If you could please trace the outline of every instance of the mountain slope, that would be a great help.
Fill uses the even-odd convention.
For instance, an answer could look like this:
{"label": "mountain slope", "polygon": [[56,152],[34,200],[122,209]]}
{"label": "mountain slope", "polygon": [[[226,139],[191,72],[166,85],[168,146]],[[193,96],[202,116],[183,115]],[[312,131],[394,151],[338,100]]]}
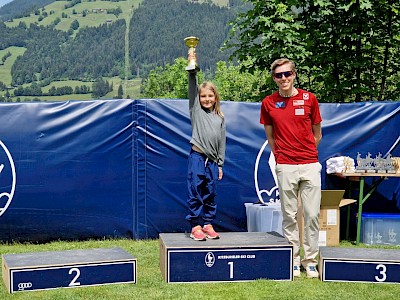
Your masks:
{"label": "mountain slope", "polygon": [[[134,78],[134,76],[145,76],[152,68],[174,62],[175,58],[187,56],[187,48],[182,40],[187,36],[194,35],[200,37],[200,43],[198,47],[198,57],[202,70],[213,72],[217,61],[227,61],[228,54],[219,50],[227,36],[229,29],[227,23],[236,14],[234,4],[242,0],[229,0],[229,6],[221,6],[225,0],[213,0],[220,5],[212,5],[209,1],[167,0],[143,0],[81,1],[72,1],[56,1],[39,10],[27,17],[16,19],[12,22],[0,22],[0,59],[4,60],[0,68],[0,74],[5,74],[5,68],[9,69],[8,75],[0,78],[7,86],[15,88],[35,84],[46,89],[55,82],[71,80],[92,81],[104,77],[120,78],[119,82]],[[13,50],[17,47],[22,55]],[[66,7],[70,2],[72,6]]]}
{"label": "mountain slope", "polygon": [[185,37],[192,36],[196,36],[200,38],[200,42],[198,46],[198,58],[201,63],[202,69],[214,70],[217,61],[227,61],[230,53],[224,53],[219,50],[222,46],[228,34],[229,28],[227,24],[233,17],[232,11],[225,7],[221,7],[214,5],[193,3],[183,0],[145,0],[135,13],[131,22],[130,39],[132,70],[134,73],[139,67],[149,68],[156,66],[160,66],[166,63],[172,63],[178,57],[187,57],[187,49],[183,41]]}
{"label": "mountain slope", "polygon": [[20,17],[29,14],[35,8],[40,8],[45,6],[51,3],[57,1],[55,0],[13,0],[13,1],[7,4],[6,4],[0,8],[0,21],[5,21],[11,19]]}
{"label": "mountain slope", "polygon": [[0,0],[0,7],[1,7],[8,3],[12,1],[13,0]]}

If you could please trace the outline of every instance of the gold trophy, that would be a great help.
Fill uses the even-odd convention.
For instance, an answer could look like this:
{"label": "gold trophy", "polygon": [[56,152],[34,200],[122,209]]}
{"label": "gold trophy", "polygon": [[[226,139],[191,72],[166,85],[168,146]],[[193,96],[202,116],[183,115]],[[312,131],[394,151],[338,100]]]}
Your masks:
{"label": "gold trophy", "polygon": [[[189,47],[188,54],[195,54],[195,48],[198,44],[199,42],[199,38],[192,36],[191,36],[184,39],[186,46]],[[186,68],[187,71],[191,71],[194,70],[198,71],[199,69],[195,58],[188,60],[188,65]]]}

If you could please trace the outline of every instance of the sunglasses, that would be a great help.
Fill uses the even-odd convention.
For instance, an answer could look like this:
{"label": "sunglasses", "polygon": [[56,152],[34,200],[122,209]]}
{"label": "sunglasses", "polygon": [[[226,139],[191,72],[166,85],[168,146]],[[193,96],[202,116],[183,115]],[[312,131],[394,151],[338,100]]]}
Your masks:
{"label": "sunglasses", "polygon": [[274,77],[280,79],[284,76],[283,75],[287,78],[293,75],[294,72],[292,71],[286,71],[284,72],[274,73]]}

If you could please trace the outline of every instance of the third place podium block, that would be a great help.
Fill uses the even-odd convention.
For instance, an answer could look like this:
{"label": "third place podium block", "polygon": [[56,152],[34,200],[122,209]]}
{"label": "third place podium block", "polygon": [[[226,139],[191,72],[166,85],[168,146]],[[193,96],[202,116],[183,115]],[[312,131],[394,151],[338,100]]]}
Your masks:
{"label": "third place podium block", "polygon": [[189,234],[181,233],[160,233],[160,265],[165,281],[169,283],[188,282],[218,282],[249,281],[259,279],[282,280],[293,280],[293,246],[283,237],[275,233],[245,232],[229,232],[220,234],[220,240],[195,241],[189,237]]}
{"label": "third place podium block", "polygon": [[362,248],[347,248],[325,247],[320,247],[319,266],[322,281],[341,282],[361,282],[384,283],[400,283],[400,250],[394,249]]}

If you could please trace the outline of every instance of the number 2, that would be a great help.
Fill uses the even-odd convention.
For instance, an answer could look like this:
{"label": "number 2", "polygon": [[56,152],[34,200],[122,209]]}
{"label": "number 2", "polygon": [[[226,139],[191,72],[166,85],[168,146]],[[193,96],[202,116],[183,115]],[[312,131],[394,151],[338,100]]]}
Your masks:
{"label": "number 2", "polygon": [[68,274],[70,274],[70,275],[75,272],[76,274],[75,276],[70,283],[69,286],[79,286],[80,284],[80,282],[75,281],[79,278],[80,274],[80,270],[77,268],[72,268],[70,269]]}

